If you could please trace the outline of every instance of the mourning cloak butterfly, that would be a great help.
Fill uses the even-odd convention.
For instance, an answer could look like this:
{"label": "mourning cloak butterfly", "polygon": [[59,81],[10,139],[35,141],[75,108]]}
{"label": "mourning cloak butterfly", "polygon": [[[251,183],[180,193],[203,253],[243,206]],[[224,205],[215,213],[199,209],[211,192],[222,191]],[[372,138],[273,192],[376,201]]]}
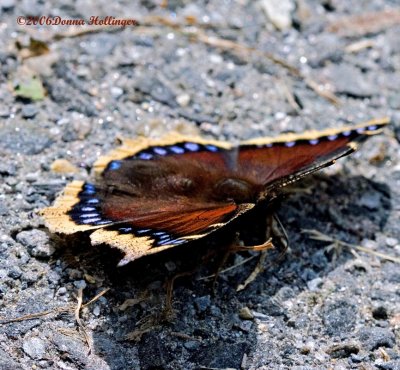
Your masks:
{"label": "mourning cloak butterfly", "polygon": [[378,134],[389,121],[385,118],[358,125],[322,131],[311,131],[300,134],[286,134],[274,138],[266,137],[243,142],[237,147],[227,142],[210,141],[197,137],[187,137],[172,133],[159,140],[141,138],[123,141],[123,145],[105,156],[99,158],[94,167],[98,180],[94,183],[75,181],[66,186],[62,195],[57,198],[53,207],[42,210],[48,228],[53,232],[67,234],[89,231],[92,244],[104,243],[117,248],[125,254],[122,264],[202,237],[225,225],[251,209],[262,200],[269,200],[278,193],[280,188],[332,163],[337,159],[347,155],[357,149],[357,144],[371,135]]}

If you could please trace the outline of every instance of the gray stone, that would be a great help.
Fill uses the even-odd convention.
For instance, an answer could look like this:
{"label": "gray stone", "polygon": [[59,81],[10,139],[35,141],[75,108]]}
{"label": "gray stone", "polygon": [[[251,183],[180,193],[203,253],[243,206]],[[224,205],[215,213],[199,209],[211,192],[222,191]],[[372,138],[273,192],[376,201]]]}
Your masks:
{"label": "gray stone", "polygon": [[208,295],[200,297],[199,297],[195,299],[194,304],[195,302],[195,307],[197,311],[197,312],[201,313],[206,311],[210,306],[211,302],[210,296]]}
{"label": "gray stone", "polygon": [[22,273],[21,269],[17,266],[12,266],[8,273],[8,276],[13,279],[19,279],[21,277]]}
{"label": "gray stone", "polygon": [[74,286],[78,289],[85,289],[87,285],[85,281],[86,280],[78,280],[73,282]]}
{"label": "gray stone", "polygon": [[110,92],[111,90],[111,95],[116,99],[117,99],[121,96],[122,96],[124,92],[122,88],[116,86],[112,86]]}
{"label": "gray stone", "polygon": [[57,292],[59,296],[60,295],[65,295],[67,293],[67,289],[64,287],[60,287]]}
{"label": "gray stone", "polygon": [[325,325],[326,331],[329,335],[339,335],[345,332],[348,332],[352,330],[355,324],[357,315],[357,308],[352,304],[344,300],[340,300],[326,305],[323,310],[323,320]]}
{"label": "gray stone", "polygon": [[199,341],[189,340],[191,341],[187,341],[184,343],[184,347],[189,350],[193,350],[197,349],[200,345]]}
{"label": "gray stone", "polygon": [[47,132],[45,132],[36,126],[26,121],[22,123],[17,122],[12,125],[0,125],[0,149],[3,149],[9,152],[25,154],[26,155],[34,155],[40,153],[51,145],[52,141]]}
{"label": "gray stone", "polygon": [[0,118],[8,118],[10,115],[10,111],[7,109],[3,107],[1,108],[0,109]]}
{"label": "gray stone", "polygon": [[0,347],[0,369],[3,370],[19,370],[23,368],[18,364],[18,363],[13,360],[9,354],[2,349]]}
{"label": "gray stone", "polygon": [[366,327],[361,329],[358,334],[360,339],[363,344],[368,350],[372,351],[380,347],[385,347],[392,348],[395,344],[395,336],[391,330],[385,328],[371,327]]}
{"label": "gray stone", "polygon": [[179,115],[184,118],[194,122],[198,124],[204,123],[206,122],[211,124],[215,124],[218,122],[216,118],[209,115],[201,114],[188,110],[183,110],[182,108],[179,112]]}
{"label": "gray stone", "polygon": [[78,339],[73,338],[59,333],[55,333],[52,337],[52,341],[59,351],[64,354],[64,356],[79,364],[83,364],[87,363],[88,359],[87,354],[87,349],[83,343]]}
{"label": "gray stone", "polygon": [[309,56],[307,53],[308,64],[314,67],[320,67],[329,61],[335,63],[339,62],[342,58],[344,53],[344,49],[343,40],[334,34],[327,34],[323,33],[323,34],[318,35]]}
{"label": "gray stone", "polygon": [[12,176],[16,175],[17,171],[15,165],[11,164],[13,163],[1,162],[0,165],[0,175],[5,176]]}
{"label": "gray stone", "polygon": [[33,104],[27,104],[23,106],[22,109],[21,113],[23,118],[31,118],[35,117],[38,112],[38,108]]}
{"label": "gray stone", "polygon": [[328,75],[337,93],[347,95],[354,97],[362,98],[369,97],[376,93],[376,88],[365,73],[362,73],[361,70],[351,65],[342,63],[343,64],[332,64],[327,67],[328,71]]}
{"label": "gray stone", "polygon": [[29,284],[32,284],[38,281],[39,278],[42,273],[35,270],[29,270],[27,271],[26,271],[22,274],[21,281],[23,281]]}
{"label": "gray stone", "polygon": [[89,39],[89,41],[84,43],[85,52],[98,57],[103,57],[107,55],[111,54],[118,42],[118,37],[112,34],[103,33]]}
{"label": "gray stone", "polygon": [[48,282],[51,284],[55,285],[60,281],[61,277],[59,273],[57,271],[51,270],[47,275]]}
{"label": "gray stone", "polygon": [[162,103],[166,104],[172,107],[177,107],[178,105],[176,101],[176,96],[172,90],[164,83],[158,78],[154,77],[150,77],[146,76],[146,78],[141,79],[135,84],[135,88],[140,91],[151,96],[155,100]]}
{"label": "gray stone", "polygon": [[55,251],[54,247],[50,244],[49,240],[49,236],[43,231],[36,229],[27,231],[23,231],[17,234],[16,239],[19,242],[27,248],[29,253],[34,257],[43,258],[47,258],[51,256]]}
{"label": "gray stone", "polygon": [[369,355],[365,353],[359,354],[352,353],[350,356],[351,361],[355,363],[359,363],[365,360],[368,356]]}
{"label": "gray stone", "polygon": [[214,305],[213,304],[210,308],[210,313],[215,317],[222,317],[222,312],[220,308]]}
{"label": "gray stone", "polygon": [[0,216],[5,216],[9,212],[8,208],[4,202],[5,201],[0,200]]}
{"label": "gray stone", "polygon": [[316,278],[307,282],[307,287],[308,287],[310,291],[315,291],[319,289],[322,285],[323,283],[323,279],[319,277]]}
{"label": "gray stone", "polygon": [[97,304],[93,309],[93,313],[95,316],[99,316],[101,311],[100,308],[99,304],[98,306]]}
{"label": "gray stone", "polygon": [[379,193],[377,192],[367,192],[362,195],[359,201],[360,205],[365,207],[371,211],[379,209],[381,205],[381,197]]}
{"label": "gray stone", "polygon": [[15,7],[15,0],[0,0],[0,8],[2,8],[4,10],[9,10]]}
{"label": "gray stone", "polygon": [[382,362],[376,365],[377,368],[383,370],[400,370],[400,360],[393,360],[395,361]]}
{"label": "gray stone", "polygon": [[266,14],[267,17],[278,30],[285,30],[291,27],[292,23],[292,13],[295,9],[295,4],[293,0],[264,0],[260,2],[261,6]]}
{"label": "gray stone", "polygon": [[28,338],[24,339],[23,345],[23,349],[25,353],[33,359],[34,359],[38,360],[43,358],[46,352],[46,347],[45,342],[41,339],[37,337],[30,337],[32,338]]}

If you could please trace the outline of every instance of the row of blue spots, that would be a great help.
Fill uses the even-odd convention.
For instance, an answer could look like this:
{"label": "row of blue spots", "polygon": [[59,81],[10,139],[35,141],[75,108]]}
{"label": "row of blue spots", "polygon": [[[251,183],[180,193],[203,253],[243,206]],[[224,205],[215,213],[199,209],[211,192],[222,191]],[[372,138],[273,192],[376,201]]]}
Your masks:
{"label": "row of blue spots", "polygon": [[[305,141],[312,145],[315,145],[324,140],[332,141],[337,140],[340,136],[347,137],[351,136],[351,135],[356,133],[361,134],[367,131],[375,131],[380,127],[377,125],[370,125],[370,126],[358,128],[354,130],[348,130],[335,134],[319,137],[321,138],[312,139]],[[297,141],[290,141],[282,143],[282,142],[273,143],[269,143],[264,145],[256,145],[260,148],[265,147],[270,148],[276,145],[283,145],[289,148],[294,146],[300,143],[304,143],[304,140]]]}
{"label": "row of blue spots", "polygon": [[107,167],[107,170],[117,170],[121,167],[122,163],[122,161],[120,160],[114,160],[110,162]]}
{"label": "row of blue spots", "polygon": [[[204,151],[217,152],[221,150],[221,148],[217,146],[209,144],[205,145],[193,142],[185,142],[167,146],[154,146],[140,152],[131,157],[125,159],[133,159],[150,160],[158,156],[176,155],[191,152],[197,152]],[[358,128],[354,130],[347,130],[337,134],[334,134],[323,137],[308,140],[308,144],[315,145],[321,141],[324,140],[335,141],[340,135],[347,137],[355,133],[361,134],[366,131],[372,131],[376,130],[381,126],[375,125],[370,125],[370,126]],[[291,141],[283,143],[269,143],[265,145],[257,145],[257,147],[266,147],[270,148],[276,145],[283,145],[290,148],[299,143],[304,143],[303,139],[298,141]],[[122,164],[122,160],[114,160],[109,163],[106,170],[118,170]],[[88,195],[91,190],[87,189]]]}
{"label": "row of blue spots", "polygon": [[90,225],[94,225],[94,226],[111,224],[113,222],[110,220],[104,219],[95,207],[79,206],[79,204],[71,210],[70,215],[74,221],[79,224]]}
{"label": "row of blue spots", "polygon": [[151,147],[147,149],[136,154],[133,158],[137,158],[145,160],[153,159],[156,156],[162,156],[182,154],[190,152],[195,152],[206,151],[217,152],[221,149],[214,145],[205,145],[192,142],[183,142],[185,143],[180,143],[172,145],[166,146],[157,146]]}
{"label": "row of blue spots", "polygon": [[123,234],[127,234],[131,233],[138,237],[147,236],[153,238],[156,242],[156,246],[171,245],[169,244],[176,245],[181,244],[187,242],[183,239],[178,239],[174,237],[167,232],[163,231],[158,231],[150,229],[136,229],[132,227],[128,226],[118,227],[118,231]]}
{"label": "row of blue spots", "polygon": [[82,188],[81,192],[79,194],[80,202],[75,205],[69,213],[72,219],[78,224],[91,225],[97,226],[110,224],[113,222],[110,220],[104,219],[100,213],[98,207],[100,203],[99,199],[95,197],[97,190],[94,185],[89,183],[85,183]]}
{"label": "row of blue spots", "polygon": [[81,195],[86,196],[90,196],[95,194],[96,193],[96,189],[94,185],[89,183],[85,183],[82,188],[81,192],[79,193],[80,197]]}
{"label": "row of blue spots", "polygon": [[[150,147],[146,149],[139,152],[133,156],[124,159],[128,160],[132,159],[151,160],[159,156],[178,155],[194,152],[208,151],[211,152],[217,152],[221,150],[221,148],[214,145],[209,144],[205,145],[192,142],[184,142],[172,145],[166,146],[158,146]],[[107,170],[118,170],[122,164],[122,160],[113,160],[107,165]]]}

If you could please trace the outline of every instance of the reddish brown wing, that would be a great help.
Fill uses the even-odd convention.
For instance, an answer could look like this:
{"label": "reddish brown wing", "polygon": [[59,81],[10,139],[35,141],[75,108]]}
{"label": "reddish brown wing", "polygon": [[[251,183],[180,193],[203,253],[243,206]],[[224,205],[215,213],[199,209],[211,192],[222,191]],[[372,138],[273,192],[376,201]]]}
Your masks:
{"label": "reddish brown wing", "polygon": [[330,130],[300,135],[284,135],[274,140],[270,138],[256,140],[240,146],[238,161],[238,172],[248,178],[255,179],[268,188],[281,186],[294,181],[307,174],[329,165],[335,160],[352,152],[357,148],[357,143],[364,140],[369,136],[380,132],[386,121],[380,121],[352,127],[347,127],[340,130]]}
{"label": "reddish brown wing", "polygon": [[120,220],[138,230],[149,229],[166,232],[176,236],[184,236],[195,235],[203,232],[212,225],[223,222],[237,211],[237,207],[234,203],[227,204],[212,202],[207,202],[191,201],[187,199],[177,199],[171,200],[159,199],[131,199],[127,198],[120,206],[116,207],[112,199],[107,200],[103,207],[103,213],[106,218],[114,220]]}

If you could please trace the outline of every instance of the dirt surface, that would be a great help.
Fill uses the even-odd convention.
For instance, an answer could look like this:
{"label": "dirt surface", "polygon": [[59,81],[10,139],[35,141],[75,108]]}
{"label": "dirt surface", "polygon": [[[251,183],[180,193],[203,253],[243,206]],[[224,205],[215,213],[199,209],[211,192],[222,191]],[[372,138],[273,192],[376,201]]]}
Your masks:
{"label": "dirt surface", "polygon": [[[400,369],[400,275],[398,262],[387,260],[388,256],[400,257],[399,199],[400,185],[400,8],[397,0],[352,0],[206,1],[202,2],[145,0],[136,2],[114,1],[66,0],[59,2],[0,0],[0,229],[0,369],[386,369]],[[263,212],[255,213],[214,237],[117,268],[118,254],[106,246],[92,248],[86,236],[64,239],[49,235],[37,210],[51,204],[64,185],[72,179],[92,179],[91,166],[98,156],[117,146],[119,137],[134,137],[140,134],[156,137],[172,130],[232,141],[293,131],[334,127],[389,115],[392,123],[383,135],[371,138],[359,152],[299,184],[283,198],[277,210],[289,236],[292,247],[279,263],[273,253],[268,256],[264,271],[243,291],[236,290],[256,266],[258,255],[245,251],[229,258],[225,267],[238,266],[220,275],[215,284],[207,276],[214,273],[222,253],[216,254],[236,230],[242,230],[241,237],[250,242],[262,239]],[[18,16],[43,16],[89,20],[91,16],[137,19],[139,26],[41,26],[17,24]],[[310,239],[303,229],[315,229],[329,237],[366,248],[375,254]],[[106,289],[110,290],[80,311],[81,322],[92,346],[91,353],[74,314],[80,289],[85,303]],[[166,287],[172,276],[196,268],[193,273],[175,280],[171,311],[166,315]],[[34,318],[23,316],[48,311],[48,315]],[[11,318],[23,318],[18,322],[6,323]]]}

